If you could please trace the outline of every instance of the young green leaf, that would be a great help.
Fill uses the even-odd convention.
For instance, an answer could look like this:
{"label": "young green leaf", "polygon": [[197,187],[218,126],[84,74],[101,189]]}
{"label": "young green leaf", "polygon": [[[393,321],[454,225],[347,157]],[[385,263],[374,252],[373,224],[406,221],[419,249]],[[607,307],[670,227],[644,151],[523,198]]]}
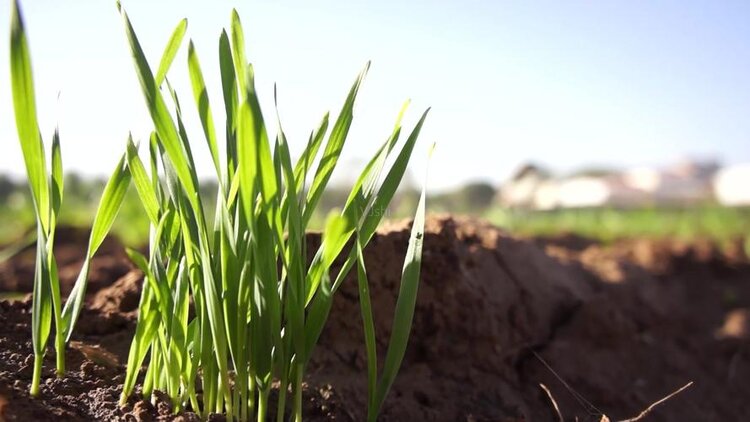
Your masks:
{"label": "young green leaf", "polygon": [[[36,247],[37,251],[34,276],[34,284],[32,296],[32,339],[34,355],[34,365],[30,393],[33,397],[39,395],[42,367],[53,316],[56,324],[57,373],[61,376],[64,371],[64,341],[61,331],[62,321],[60,315],[60,296],[56,262],[52,254],[56,219],[62,200],[62,165],[59,142],[59,138],[56,131],[53,138],[52,155],[52,173],[48,176],[43,144],[38,126],[30,55],[23,22],[18,2],[14,1],[12,7],[10,52],[11,86],[17,130],[22,150],[37,221]],[[54,185],[50,193],[50,184]]]}
{"label": "young green leaf", "polygon": [[228,36],[225,30],[223,30],[220,37],[219,44],[219,52],[222,89],[226,119],[225,128],[227,164],[227,184],[233,178],[237,167],[237,155],[235,134],[238,108],[238,100],[237,85],[231,49]]}
{"label": "young green leaf", "polygon": [[52,315],[53,311],[52,306],[52,300],[50,288],[48,281],[49,277],[47,250],[46,246],[47,238],[43,232],[40,224],[37,228],[37,240],[38,244],[37,249],[33,291],[32,296],[32,343],[35,357],[34,364],[34,370],[30,394],[36,397],[39,393],[39,381],[41,376],[42,364],[51,327]]}
{"label": "young green leaf", "polygon": [[188,48],[188,64],[194,97],[198,110],[205,137],[210,151],[219,181],[221,182],[222,178],[222,174],[218,148],[213,119],[209,102],[209,99],[198,57],[193,43],[191,39]]}
{"label": "young green leaf", "polygon": [[52,165],[51,172],[52,198],[52,213],[56,220],[60,210],[63,201],[64,185],[63,169],[58,127],[56,128],[52,140],[52,148],[51,161]]}
{"label": "young green leaf", "polygon": [[126,155],[128,168],[131,174],[142,204],[151,223],[155,226],[159,224],[159,201],[143,164],[138,155],[138,151],[136,146],[129,135]]}
{"label": "young green leaf", "polygon": [[427,173],[425,176],[425,181],[415,215],[403,268],[400,288],[395,310],[391,334],[383,368],[382,376],[378,383],[377,390],[374,400],[374,410],[368,413],[372,415],[370,420],[374,421],[397,374],[406,351],[415,308],[420,277],[424,236]]}
{"label": "young green leaf", "polygon": [[160,91],[157,85],[134,30],[125,11],[121,11],[134,62],[144,96],[161,144],[164,148],[168,156],[177,176],[187,192],[190,192],[189,199],[195,209],[202,208],[196,203],[200,200],[195,193],[197,189],[193,171],[190,166],[187,158],[187,154],[181,141],[176,127],[170,115]]}
{"label": "young green leaf", "polygon": [[161,86],[166,77],[168,71],[178,51],[187,28],[187,19],[182,19],[175,28],[165,49],[156,74],[154,78],[155,80],[156,86]]}
{"label": "young green leaf", "polygon": [[126,158],[124,154],[119,161],[112,175],[106,185],[95,216],[83,266],[70,294],[62,312],[65,337],[69,340],[78,317],[83,306],[88,279],[89,268],[91,260],[109,231],[122,204],[126,192],[130,184],[131,176],[126,163]]}
{"label": "young green leaf", "polygon": [[308,173],[312,166],[315,158],[317,156],[319,149],[326,134],[329,122],[329,113],[326,112],[319,125],[310,135],[309,141],[299,159],[295,167],[294,174],[294,178],[298,194],[301,195],[307,178]]}
{"label": "young green leaf", "polygon": [[375,411],[375,397],[377,385],[377,356],[375,328],[369,291],[369,282],[367,276],[361,239],[357,238],[355,247],[357,255],[358,282],[360,307],[363,323],[368,374],[368,420],[373,421],[375,420],[374,416],[369,413]]}
{"label": "young green leaf", "polygon": [[44,232],[48,234],[50,221],[50,195],[44,150],[37,120],[34,86],[31,65],[31,60],[23,21],[17,0],[14,0],[12,9],[10,52],[11,86],[17,131],[21,145],[29,183],[39,223],[42,227]]}
{"label": "young green leaf", "polygon": [[233,8],[231,16],[231,39],[232,55],[234,66],[234,72],[236,79],[239,95],[243,95],[246,91],[246,81],[245,76],[247,73],[247,60],[245,54],[244,32],[237,10]]}
{"label": "young green leaf", "polygon": [[334,125],[315,174],[310,190],[308,194],[303,217],[303,225],[307,225],[317,204],[319,201],[337,163],[347,137],[349,129],[352,123],[354,103],[360,87],[369,68],[369,61],[353,84],[342,109]]}

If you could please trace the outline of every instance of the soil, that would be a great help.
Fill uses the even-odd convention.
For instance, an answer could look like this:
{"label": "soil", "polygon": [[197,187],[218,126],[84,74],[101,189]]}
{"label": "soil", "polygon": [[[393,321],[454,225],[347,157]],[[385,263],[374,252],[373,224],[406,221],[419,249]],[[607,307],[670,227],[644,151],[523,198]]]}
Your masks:
{"label": "soil", "polygon": [[[65,226],[57,228],[54,249],[54,253],[57,261],[62,295],[67,295],[72,288],[83,264],[90,231]],[[100,247],[91,266],[87,291],[94,292],[110,284],[125,274],[132,268],[121,244],[114,237],[107,237]],[[0,264],[0,291],[7,292],[30,292],[33,287],[35,256],[35,243],[25,248],[11,260]]]}
{"label": "soil", "polygon": [[[597,421],[606,414],[612,421],[637,415],[649,405],[692,380],[695,385],[655,408],[646,421],[743,420],[750,417],[750,263],[741,248],[720,248],[709,242],[633,239],[606,245],[573,236],[550,238],[521,238],[479,221],[442,216],[428,219],[421,282],[410,343],[401,369],[383,407],[380,421],[546,421],[559,420],[540,383],[547,385],[566,420]],[[117,240],[109,239],[94,261],[87,302],[67,354],[66,378],[55,379],[52,349],[48,355],[40,399],[30,399],[27,392],[31,375],[30,301],[0,302],[0,421],[87,420],[197,420],[194,414],[171,415],[168,403],[157,396],[153,402],[134,398],[122,410],[117,404],[143,276],[129,264]],[[338,292],[327,325],[314,354],[307,378],[305,416],[307,420],[364,421],[366,405],[366,364],[356,281],[350,278]],[[392,223],[378,232],[365,251],[380,354],[385,353],[409,231],[409,222]],[[75,278],[85,249],[86,234],[70,229],[58,234],[57,255],[66,292]],[[33,272],[33,252],[26,251],[0,267],[0,291],[29,291]],[[309,235],[311,246],[319,242],[319,235]]]}

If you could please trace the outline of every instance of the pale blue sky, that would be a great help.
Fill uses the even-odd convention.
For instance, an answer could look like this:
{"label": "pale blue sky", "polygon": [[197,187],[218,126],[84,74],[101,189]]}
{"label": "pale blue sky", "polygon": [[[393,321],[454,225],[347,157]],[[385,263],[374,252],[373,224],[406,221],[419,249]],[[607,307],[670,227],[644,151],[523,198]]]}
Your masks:
{"label": "pale blue sky", "polygon": [[[293,149],[299,149],[325,110],[337,111],[356,73],[369,58],[373,62],[355,111],[355,120],[345,154],[345,169],[359,164],[389,132],[402,100],[412,98],[409,127],[427,105],[433,107],[413,164],[413,175],[421,174],[430,142],[438,143],[431,170],[431,185],[435,190],[482,178],[499,182],[525,160],[535,160],[564,172],[588,165],[630,166],[667,163],[686,156],[712,156],[729,163],[750,161],[750,1],[568,1],[564,2],[496,1],[152,1],[123,1],[154,68],[174,25],[184,16],[189,20],[188,36],[194,39],[208,83],[216,120],[223,121],[217,61],[218,35],[228,25],[231,8],[237,7],[245,27],[249,58],[255,65],[266,116],[272,118],[272,85],[278,82],[281,115]],[[22,2],[30,40],[41,124],[46,140],[59,119],[65,167],[89,174],[107,174],[122,150],[128,130],[143,140],[151,129],[114,0],[28,0]],[[10,1],[4,1],[0,10],[0,56],[5,64],[0,67],[0,171],[23,174],[21,155],[16,137],[9,91],[8,41]],[[183,53],[177,58],[171,77],[190,120],[197,123]],[[194,123],[189,128],[205,176],[212,172],[200,130]]]}

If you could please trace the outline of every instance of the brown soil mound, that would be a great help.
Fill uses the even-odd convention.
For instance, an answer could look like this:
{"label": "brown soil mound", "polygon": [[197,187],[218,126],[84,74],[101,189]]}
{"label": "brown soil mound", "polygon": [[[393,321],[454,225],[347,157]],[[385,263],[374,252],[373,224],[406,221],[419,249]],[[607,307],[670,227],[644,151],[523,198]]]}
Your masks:
{"label": "brown soil mound", "polygon": [[[57,228],[55,239],[54,253],[57,260],[62,295],[67,295],[72,288],[84,262],[86,248],[90,231],[74,227],[62,226]],[[105,239],[91,263],[91,268],[87,293],[96,292],[101,288],[109,285],[133,268],[128,259],[121,244],[114,238],[110,236]],[[0,263],[0,292],[28,292],[32,290],[35,258],[35,243],[21,250],[12,260]]]}
{"label": "brown soil mound", "polygon": [[[739,420],[750,413],[750,336],[750,266],[746,256],[724,254],[711,244],[634,240],[606,247],[584,239],[521,239],[478,221],[435,217],[427,222],[423,271],[411,340],[402,368],[381,413],[381,420],[498,421],[556,421],[556,416],[539,383],[548,385],[566,419],[598,420],[602,413],[613,419],[632,416],[691,380],[694,386],[653,410],[648,420]],[[116,402],[139,295],[140,275],[127,267],[120,278],[109,276],[109,286],[91,294],[68,357],[69,374],[61,381],[47,376],[40,400],[30,400],[26,393],[30,376],[29,303],[0,304],[0,415],[7,420],[169,419],[167,403],[132,402],[126,409],[117,409]],[[327,327],[317,347],[309,373],[306,415],[311,420],[363,420],[366,403],[365,353],[355,280],[348,280],[337,294]],[[381,230],[366,250],[379,353],[385,353],[408,234],[408,224],[396,224]],[[6,286],[5,273],[0,273],[0,286]]]}

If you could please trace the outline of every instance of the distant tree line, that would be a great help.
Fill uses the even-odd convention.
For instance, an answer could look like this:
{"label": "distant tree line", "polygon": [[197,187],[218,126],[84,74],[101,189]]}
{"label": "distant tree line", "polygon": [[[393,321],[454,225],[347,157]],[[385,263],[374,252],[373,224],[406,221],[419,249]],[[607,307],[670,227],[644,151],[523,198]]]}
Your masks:
{"label": "distant tree line", "polygon": [[[493,205],[498,190],[492,184],[482,181],[469,183],[463,186],[447,191],[431,194],[428,199],[428,209],[432,212],[442,212],[481,215]],[[85,177],[75,173],[66,174],[65,185],[64,208],[79,210],[88,208],[93,210],[97,204],[106,182],[104,178]],[[0,204],[7,205],[13,196],[15,205],[31,210],[30,194],[26,182],[21,179],[14,179],[6,175],[0,175]],[[398,191],[388,210],[377,210],[385,214],[386,218],[405,218],[412,215],[418,201],[419,192],[416,188],[407,186]],[[325,192],[320,202],[316,218],[322,223],[329,211],[343,208],[351,188],[343,186],[339,188],[333,187]],[[208,213],[212,215],[218,187],[215,181],[201,181],[201,195]],[[138,210],[136,194],[134,191],[127,194],[124,207],[128,208],[132,199],[134,212]]]}

